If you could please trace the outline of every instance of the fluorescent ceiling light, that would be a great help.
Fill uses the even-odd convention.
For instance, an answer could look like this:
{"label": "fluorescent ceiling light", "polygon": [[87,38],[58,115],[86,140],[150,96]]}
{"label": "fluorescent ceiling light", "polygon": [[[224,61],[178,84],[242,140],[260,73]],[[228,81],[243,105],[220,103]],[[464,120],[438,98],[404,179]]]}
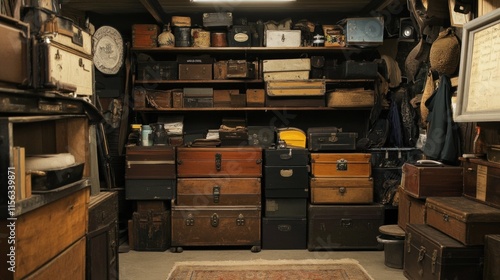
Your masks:
{"label": "fluorescent ceiling light", "polygon": [[297,0],[191,0],[191,2],[203,3],[214,2],[235,2],[233,3],[240,2],[294,2]]}

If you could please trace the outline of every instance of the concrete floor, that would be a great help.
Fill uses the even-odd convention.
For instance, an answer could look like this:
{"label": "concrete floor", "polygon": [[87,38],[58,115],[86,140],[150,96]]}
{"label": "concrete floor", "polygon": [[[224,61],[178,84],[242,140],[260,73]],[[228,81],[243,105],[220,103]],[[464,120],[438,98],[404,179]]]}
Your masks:
{"label": "concrete floor", "polygon": [[401,280],[406,279],[403,275],[403,270],[390,268],[384,265],[384,251],[321,251],[295,250],[263,250],[257,253],[253,253],[249,250],[240,249],[222,249],[218,250],[208,249],[194,249],[184,248],[183,253],[173,253],[169,251],[161,252],[148,252],[131,250],[125,253],[119,253],[119,262],[120,280],[127,280],[145,279],[150,280],[165,280],[169,273],[175,261],[203,261],[226,260],[241,260],[264,259],[274,260],[279,259],[336,259],[349,258],[356,259],[375,280]]}

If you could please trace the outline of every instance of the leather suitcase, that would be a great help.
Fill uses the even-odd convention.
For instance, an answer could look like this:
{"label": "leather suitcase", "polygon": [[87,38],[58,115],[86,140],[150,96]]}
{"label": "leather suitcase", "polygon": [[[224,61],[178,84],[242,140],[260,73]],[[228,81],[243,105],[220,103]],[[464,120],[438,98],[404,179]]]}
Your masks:
{"label": "leather suitcase", "polygon": [[500,235],[485,235],[484,258],[484,269],[483,280],[491,280],[500,279],[500,267],[498,264],[500,253]]}
{"label": "leather suitcase", "polygon": [[406,163],[402,167],[402,180],[401,184],[408,194],[416,198],[424,198],[432,196],[461,196],[463,191],[463,172],[461,167],[455,166],[438,165],[430,164],[418,164],[417,160],[417,164]]}
{"label": "leather suitcase", "polygon": [[212,80],[213,76],[212,74],[213,70],[213,68],[212,64],[179,64],[179,69],[178,73],[179,77],[179,80]]}
{"label": "leather suitcase", "polygon": [[154,61],[150,62],[137,62],[137,74],[136,80],[150,80],[154,81],[165,80],[178,80],[178,65],[177,61]]}
{"label": "leather suitcase", "polygon": [[261,213],[260,206],[182,206],[172,205],[172,246],[176,247],[185,246],[253,246],[252,251],[260,251],[261,241]]}
{"label": "leather suitcase", "polygon": [[158,26],[154,24],[132,24],[132,47],[137,48],[142,48],[157,47],[157,40],[159,33],[160,35],[160,30]]}
{"label": "leather suitcase", "polygon": [[170,247],[171,241],[171,216],[170,211],[163,211],[159,212],[150,211],[146,212],[133,212],[133,233],[134,243],[133,248],[137,251],[165,251]]}
{"label": "leather suitcase", "polygon": [[379,234],[379,227],[384,224],[384,206],[380,204],[362,205],[316,205],[310,204],[308,207],[308,250],[342,250],[349,249],[380,250],[384,247],[378,242],[376,238]]}
{"label": "leather suitcase", "polygon": [[247,126],[248,136],[248,142],[250,146],[256,146],[264,148],[272,147],[275,143],[275,131],[274,127],[268,126]]}
{"label": "leather suitcase", "polygon": [[203,26],[206,27],[229,27],[233,25],[233,14],[230,12],[221,12],[219,13],[203,13],[202,18]]}
{"label": "leather suitcase", "polygon": [[307,219],[304,217],[264,217],[262,220],[262,249],[269,249],[280,250],[289,249],[307,249]]}
{"label": "leather suitcase", "polygon": [[308,150],[304,149],[294,148],[290,148],[286,149],[267,149],[264,151],[265,159],[265,166],[307,166],[309,163],[309,154]]}
{"label": "leather suitcase", "polygon": [[373,203],[373,179],[369,177],[367,178],[310,178],[311,204],[358,204]]}
{"label": "leather suitcase", "polygon": [[175,149],[171,147],[149,146],[151,147],[139,146],[131,146],[126,148],[126,166],[125,179],[175,179],[176,177]]}
{"label": "leather suitcase", "polygon": [[426,223],[460,242],[465,245],[484,245],[484,236],[488,234],[500,234],[500,210],[483,204],[464,197],[428,197],[426,200]]}
{"label": "leather suitcase", "polygon": [[401,186],[398,189],[399,196],[398,213],[398,226],[406,231],[407,224],[426,224],[426,214],[425,199],[418,199],[411,196],[407,194]]}
{"label": "leather suitcase", "polygon": [[246,102],[247,106],[252,107],[263,107],[265,104],[265,90],[263,89],[247,89],[246,92]]}
{"label": "leather suitcase", "polygon": [[308,142],[308,147],[309,151],[313,152],[324,151],[352,151],[356,150],[357,133],[347,132],[342,132],[342,130],[335,127],[315,127],[313,128],[308,128],[307,132]]}
{"label": "leather suitcase", "polygon": [[468,159],[462,161],[464,178],[463,191],[464,196],[497,208],[500,208],[500,185],[500,166],[499,164],[479,159]]}
{"label": "leather suitcase", "polygon": [[125,179],[125,195],[127,200],[169,200],[175,198],[176,188],[176,179]]}
{"label": "leather suitcase", "polygon": [[403,273],[408,279],[415,280],[420,279],[424,280],[436,279],[451,279],[478,280],[482,279],[483,246],[466,246],[435,229],[425,224],[408,224],[404,248],[404,268]]}
{"label": "leather suitcase", "polygon": [[210,148],[195,148],[179,147],[177,150],[177,177],[235,177],[246,178],[251,177],[253,178],[262,176],[262,149],[259,147]]}
{"label": "leather suitcase", "polygon": [[370,165],[371,154],[367,153],[311,153],[312,177],[371,177],[371,163]]}
{"label": "leather suitcase", "polygon": [[307,217],[307,199],[303,198],[270,198],[266,197],[265,202],[265,217],[277,217],[286,218],[284,217],[293,218],[303,218]]}
{"label": "leather suitcase", "polygon": [[2,67],[0,67],[0,84],[4,83],[12,87],[23,86],[29,86],[32,84],[31,75],[31,54],[30,50],[31,38],[29,30],[29,25],[13,18],[2,15],[0,15],[0,30],[2,35],[2,39],[0,42],[0,61],[2,61]]}
{"label": "leather suitcase", "polygon": [[266,165],[264,168],[264,185],[266,191],[272,189],[278,190],[279,189],[283,190],[283,193],[286,194],[286,191],[290,189],[303,189],[309,187],[309,172],[308,166],[270,166]]}
{"label": "leather suitcase", "polygon": [[260,178],[179,178],[177,182],[177,193],[176,204],[184,206],[215,206],[238,205],[261,205],[261,182]]}

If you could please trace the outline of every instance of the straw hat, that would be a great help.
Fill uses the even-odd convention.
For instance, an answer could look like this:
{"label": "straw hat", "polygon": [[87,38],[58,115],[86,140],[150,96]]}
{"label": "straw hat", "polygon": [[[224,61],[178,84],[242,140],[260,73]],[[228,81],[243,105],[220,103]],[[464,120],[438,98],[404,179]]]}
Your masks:
{"label": "straw hat", "polygon": [[456,37],[452,28],[449,28],[441,32],[440,32],[438,37],[432,44],[429,57],[431,70],[435,71],[441,74],[451,75],[455,73],[459,64],[460,56],[460,46],[457,37]]}

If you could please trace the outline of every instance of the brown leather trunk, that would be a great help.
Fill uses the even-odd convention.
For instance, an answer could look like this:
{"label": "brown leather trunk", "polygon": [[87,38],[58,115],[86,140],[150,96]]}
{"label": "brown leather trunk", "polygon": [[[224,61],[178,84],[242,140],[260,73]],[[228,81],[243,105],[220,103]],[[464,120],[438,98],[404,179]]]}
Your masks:
{"label": "brown leather trunk", "polygon": [[406,231],[407,224],[425,224],[426,214],[425,199],[418,199],[411,196],[407,194],[401,186],[398,189],[399,196],[398,213],[398,226]]}
{"label": "brown leather trunk", "polygon": [[262,149],[259,147],[210,148],[195,148],[179,147],[177,150],[177,173],[178,177],[238,177],[242,178],[249,177],[262,177]]}
{"label": "brown leather trunk", "polygon": [[370,161],[371,157],[371,153],[311,153],[311,157],[312,173],[313,177],[371,177],[371,166]]}
{"label": "brown leather trunk", "polygon": [[373,203],[373,182],[372,178],[368,177],[366,178],[310,178],[311,198],[311,203],[316,204],[354,204]]}
{"label": "brown leather trunk", "polygon": [[406,163],[402,166],[402,182],[401,184],[408,194],[416,198],[424,198],[432,196],[461,196],[462,194],[463,183],[462,168],[457,166],[441,166],[422,164],[423,165]]}
{"label": "brown leather trunk", "polygon": [[261,241],[261,211],[260,206],[210,206],[206,207],[202,206],[180,206],[172,205],[172,246],[256,246],[260,247]]}
{"label": "brown leather trunk", "polygon": [[407,228],[406,238],[404,252],[404,274],[407,278],[412,280],[421,279],[429,280],[450,279],[457,279],[478,280],[482,279],[482,266],[483,246],[466,246],[435,229],[427,225],[410,224]]}
{"label": "brown leather trunk", "polygon": [[426,206],[427,210],[426,217],[426,223],[435,228],[466,245],[484,245],[484,236],[488,234],[500,234],[500,210],[483,204],[464,197],[430,197],[426,199]]}
{"label": "brown leather trunk", "polygon": [[468,197],[494,207],[500,208],[500,185],[500,164],[490,162],[485,160],[477,159],[467,159],[462,162],[464,178],[463,192],[464,196]]}
{"label": "brown leather trunk", "polygon": [[19,85],[27,86],[31,84],[30,51],[29,53],[30,38],[29,25],[25,23],[3,15],[0,15],[0,28],[2,35],[2,39],[0,42],[0,61],[2,61],[2,67],[0,67],[0,83],[5,83],[10,84],[15,87]]}
{"label": "brown leather trunk", "polygon": [[484,262],[484,273],[483,280],[491,280],[500,279],[500,267],[498,264],[500,253],[500,235],[485,235]]}
{"label": "brown leather trunk", "polygon": [[213,68],[212,64],[179,64],[179,69],[178,73],[179,77],[179,80],[212,80],[213,76],[212,74],[213,72]]}
{"label": "brown leather trunk", "polygon": [[176,204],[187,206],[211,206],[234,205],[261,205],[261,182],[260,178],[179,178],[177,184],[177,195]]}
{"label": "brown leather trunk", "polygon": [[157,39],[160,32],[159,27],[154,24],[132,24],[132,47],[136,48],[145,47],[157,47]]}
{"label": "brown leather trunk", "polygon": [[125,179],[176,179],[175,160],[175,149],[172,147],[148,146],[150,147],[142,146],[132,146],[126,148],[126,166]]}

